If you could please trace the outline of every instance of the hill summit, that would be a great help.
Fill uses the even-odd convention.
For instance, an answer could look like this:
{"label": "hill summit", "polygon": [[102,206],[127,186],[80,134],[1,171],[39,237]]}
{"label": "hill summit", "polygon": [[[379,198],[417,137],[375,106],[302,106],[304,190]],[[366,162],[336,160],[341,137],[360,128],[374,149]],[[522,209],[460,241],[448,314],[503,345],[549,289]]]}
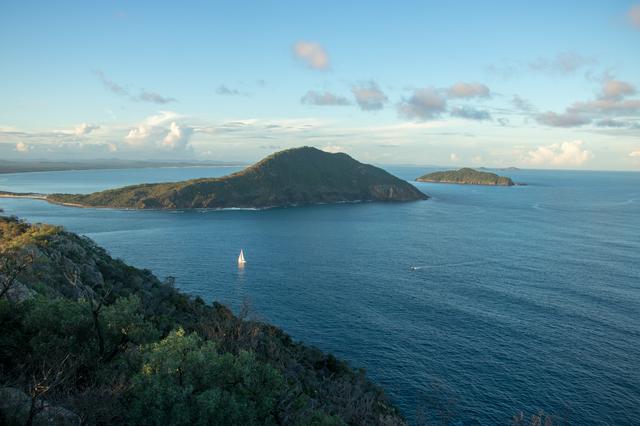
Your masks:
{"label": "hill summit", "polygon": [[53,194],[46,197],[48,201],[78,206],[149,209],[232,208],[262,208],[324,203],[379,201],[398,202],[428,199],[426,195],[409,183],[396,177],[377,167],[361,163],[344,153],[328,153],[312,147],[301,147],[278,152],[239,172],[219,178],[204,178],[171,183],[142,184],[88,194]]}

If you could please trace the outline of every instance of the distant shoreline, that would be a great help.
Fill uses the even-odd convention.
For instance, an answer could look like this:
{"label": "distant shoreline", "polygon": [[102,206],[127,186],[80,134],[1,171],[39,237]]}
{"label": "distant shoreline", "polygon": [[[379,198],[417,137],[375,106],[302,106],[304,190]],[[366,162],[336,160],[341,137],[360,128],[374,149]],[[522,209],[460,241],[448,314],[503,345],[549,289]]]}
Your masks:
{"label": "distant shoreline", "polygon": [[0,193],[0,198],[23,199],[30,199],[44,201],[49,203],[54,204],[72,207],[83,208],[89,208],[89,206],[82,205],[73,203],[63,203],[48,199],[46,194],[42,194],[32,193],[34,194],[26,193],[23,194],[19,193]]}
{"label": "distant shoreline", "polygon": [[39,173],[44,172],[90,171],[91,170],[122,170],[145,169],[152,169],[157,168],[161,169],[174,168],[212,168],[235,167],[246,167],[247,163],[213,163],[209,164],[185,163],[175,163],[177,164],[163,163],[140,162],[108,164],[80,163],[75,164],[62,162],[58,163],[53,162],[40,165],[37,163],[26,163],[23,165],[17,162],[12,162],[7,165],[0,161],[0,175],[5,174]]}

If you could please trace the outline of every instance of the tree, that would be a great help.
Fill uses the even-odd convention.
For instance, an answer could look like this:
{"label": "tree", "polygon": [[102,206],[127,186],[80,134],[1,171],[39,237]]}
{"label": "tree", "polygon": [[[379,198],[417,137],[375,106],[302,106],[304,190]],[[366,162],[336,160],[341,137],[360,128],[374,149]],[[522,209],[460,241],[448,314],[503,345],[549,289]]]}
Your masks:
{"label": "tree", "polygon": [[186,334],[180,327],[162,341],[145,347],[145,358],[142,369],[133,379],[131,418],[132,423],[159,425],[223,424],[232,425],[277,424],[277,404],[284,390],[284,380],[280,373],[269,365],[258,362],[251,352],[242,352],[237,356],[229,353],[219,354],[213,342],[204,341],[196,334]]}

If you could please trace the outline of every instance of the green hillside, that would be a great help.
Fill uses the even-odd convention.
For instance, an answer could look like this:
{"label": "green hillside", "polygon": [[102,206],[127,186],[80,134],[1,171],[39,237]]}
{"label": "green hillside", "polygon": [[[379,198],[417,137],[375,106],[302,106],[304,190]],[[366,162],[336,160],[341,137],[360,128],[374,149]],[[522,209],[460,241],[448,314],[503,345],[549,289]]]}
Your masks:
{"label": "green hillside", "polygon": [[239,172],[225,177],[198,179],[180,182],[136,185],[84,195],[54,194],[47,197],[48,201],[82,206],[144,209],[175,209],[240,207],[249,208],[262,208],[308,204],[369,201],[403,201],[424,200],[428,197],[410,184],[379,168],[361,163],[343,153],[332,154],[310,147],[304,147],[278,152]]}
{"label": "green hillside", "polygon": [[404,425],[404,420],[386,398],[382,390],[371,383],[362,371],[356,371],[333,356],[296,342],[276,327],[249,319],[247,315],[236,316],[225,306],[190,297],[176,290],[171,279],[161,281],[148,270],[140,270],[110,257],[107,252],[88,239],[49,225],[30,225],[15,219],[0,216],[0,424],[15,425],[33,424],[254,425]]}

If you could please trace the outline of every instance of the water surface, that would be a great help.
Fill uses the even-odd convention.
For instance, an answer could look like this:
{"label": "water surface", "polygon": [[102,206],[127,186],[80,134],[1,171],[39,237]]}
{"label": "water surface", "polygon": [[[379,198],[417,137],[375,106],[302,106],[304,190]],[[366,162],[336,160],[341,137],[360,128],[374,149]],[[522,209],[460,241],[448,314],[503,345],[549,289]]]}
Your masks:
{"label": "water surface", "polygon": [[[0,199],[0,207],[25,219],[63,225],[72,231],[87,235],[109,250],[112,255],[161,276],[175,276],[180,289],[209,301],[218,300],[237,309],[243,299],[249,299],[256,315],[285,329],[294,337],[331,352],[368,371],[371,378],[382,386],[410,419],[419,407],[446,407],[460,424],[508,424],[515,413],[545,411],[567,416],[571,424],[640,424],[640,173],[513,171],[503,173],[528,186],[490,187],[417,183],[418,188],[434,197],[428,201],[399,204],[328,205],[258,211],[166,212],[68,208],[34,200]],[[0,175],[0,190],[34,192],[89,192],[132,183],[170,181],[227,174],[237,167],[71,171]],[[388,170],[408,180],[430,169],[402,167]],[[248,262],[244,270],[237,269],[236,258],[242,247]]]}

